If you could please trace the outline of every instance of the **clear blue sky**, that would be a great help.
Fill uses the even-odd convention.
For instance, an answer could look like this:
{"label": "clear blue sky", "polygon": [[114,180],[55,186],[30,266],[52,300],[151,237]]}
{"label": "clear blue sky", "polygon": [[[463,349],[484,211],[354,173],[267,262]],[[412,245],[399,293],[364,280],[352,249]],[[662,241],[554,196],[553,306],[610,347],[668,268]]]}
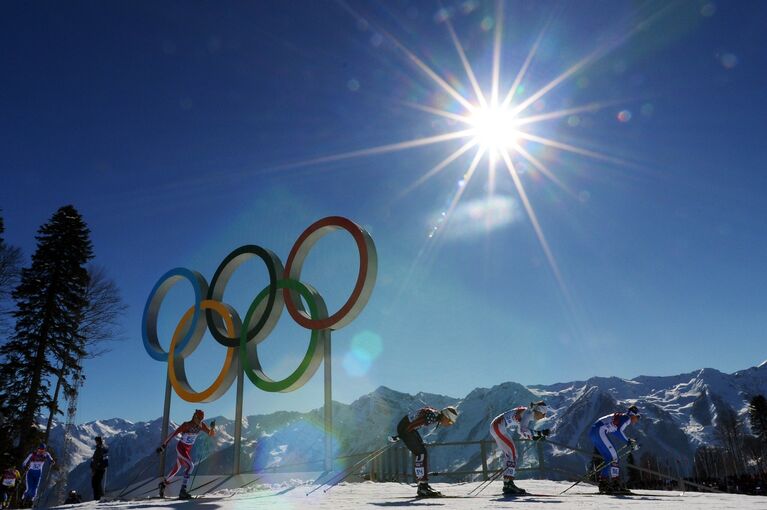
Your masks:
{"label": "clear blue sky", "polygon": [[[513,103],[518,105],[596,49],[613,48],[573,73],[519,115],[539,115],[600,101],[604,107],[527,125],[527,132],[631,163],[600,160],[526,140],[521,147],[551,170],[557,185],[513,150],[511,156],[561,274],[558,282],[508,171],[499,166],[491,193],[487,160],[481,162],[446,225],[440,223],[474,154],[470,150],[410,193],[402,192],[466,141],[456,140],[400,151],[306,165],[293,163],[455,131],[455,121],[411,105],[461,114],[463,107],[408,57],[403,46],[473,103],[477,101],[444,19],[449,18],[483,89],[489,94],[497,8],[491,2],[410,2],[17,2],[6,4],[0,23],[0,203],[9,241],[32,255],[36,229],[64,204],[74,203],[91,227],[97,262],[109,269],[130,308],[123,321],[125,339],[104,356],[88,362],[79,421],[117,416],[143,420],[161,415],[165,365],[149,359],[140,340],[141,311],[156,279],[173,266],[199,270],[209,279],[224,256],[243,243],[270,247],[285,261],[293,241],[311,222],[328,215],[345,215],[369,229],[380,254],[378,282],[369,304],[357,320],[334,335],[334,397],[347,402],[379,386],[456,395],[511,379],[524,384],[551,383],[599,375],[673,374],[706,366],[732,372],[767,359],[765,336],[767,234],[764,123],[767,100],[767,5],[762,2],[656,2],[516,2],[505,6],[499,80],[505,94],[542,29],[547,28]],[[302,278],[319,289],[333,310],[345,300],[355,276],[356,253],[349,237],[339,233],[322,240],[309,258]],[[262,346],[268,372],[286,376],[309,336],[285,314],[275,332]],[[321,372],[307,387],[288,395],[268,395],[246,384],[246,414],[319,407],[322,393]],[[226,298],[242,312],[266,283],[265,271],[255,262],[238,271]],[[203,386],[217,371],[224,351],[208,336],[189,362],[193,383]],[[170,294],[159,328],[166,340],[192,295],[183,285]],[[233,392],[205,408],[211,413],[233,416]],[[174,399],[174,416],[181,418],[193,407]]]}

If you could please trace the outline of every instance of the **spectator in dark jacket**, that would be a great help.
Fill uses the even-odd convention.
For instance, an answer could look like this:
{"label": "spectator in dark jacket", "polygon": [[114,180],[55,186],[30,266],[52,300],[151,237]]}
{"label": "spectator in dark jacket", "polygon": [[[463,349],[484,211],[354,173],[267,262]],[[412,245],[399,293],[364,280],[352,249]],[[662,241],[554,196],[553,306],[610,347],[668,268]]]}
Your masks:
{"label": "spectator in dark jacket", "polygon": [[108,467],[108,448],[104,445],[101,437],[97,436],[95,439],[96,447],[90,464],[92,475],[92,485],[94,497],[94,500],[100,500],[104,493],[104,488],[103,483],[106,470]]}

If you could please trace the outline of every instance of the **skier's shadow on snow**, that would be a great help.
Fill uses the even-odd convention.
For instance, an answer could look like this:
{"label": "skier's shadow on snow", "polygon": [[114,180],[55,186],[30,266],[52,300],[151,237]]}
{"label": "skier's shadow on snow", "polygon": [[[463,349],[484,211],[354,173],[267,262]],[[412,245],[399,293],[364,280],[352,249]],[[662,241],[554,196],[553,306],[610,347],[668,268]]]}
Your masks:
{"label": "skier's shadow on snow", "polygon": [[156,501],[138,504],[134,504],[129,507],[133,509],[148,508],[176,509],[193,510],[211,510],[221,508],[213,500],[196,502],[193,500],[188,500],[180,501],[177,503],[162,503],[162,505],[158,505]]}
{"label": "skier's shadow on snow", "polygon": [[530,496],[522,498],[506,498],[502,497],[491,499],[491,501],[500,502],[504,502],[525,503],[561,503],[565,502],[561,499],[557,499],[548,497],[539,497]]}
{"label": "skier's shadow on snow", "polygon": [[411,506],[443,506],[446,504],[433,501],[427,502],[423,500],[412,500],[410,501],[395,501],[372,503],[371,504],[375,506],[388,507]]}

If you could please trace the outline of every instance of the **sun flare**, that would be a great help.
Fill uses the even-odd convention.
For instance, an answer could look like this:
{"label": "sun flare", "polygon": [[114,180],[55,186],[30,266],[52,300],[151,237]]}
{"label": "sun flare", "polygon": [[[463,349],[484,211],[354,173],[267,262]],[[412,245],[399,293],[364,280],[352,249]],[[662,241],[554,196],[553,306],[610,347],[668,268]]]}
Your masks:
{"label": "sun flare", "polygon": [[512,110],[499,105],[489,105],[475,109],[469,117],[469,123],[474,142],[492,155],[498,155],[503,151],[511,149],[516,145],[519,139],[519,133],[517,127],[517,120]]}
{"label": "sun flare", "polygon": [[[547,109],[545,98],[556,88],[636,35],[668,10],[662,9],[648,16],[629,30],[600,45],[540,87],[530,88],[528,74],[549,28],[550,21],[542,28],[512,80],[506,80],[501,69],[505,2],[497,0],[493,18],[492,65],[490,81],[482,87],[452,23],[449,10],[441,9],[438,18],[447,30],[469,83],[462,83],[455,77],[429,65],[391,33],[365,18],[343,1],[339,4],[365,27],[372,27],[399,51],[411,66],[432,82],[432,99],[428,101],[400,100],[401,105],[442,118],[445,128],[434,134],[316,158],[281,166],[289,168],[378,155],[440,144],[452,143],[458,146],[403,190],[402,197],[441,173],[452,172],[456,179],[456,184],[428,234],[429,241],[435,239],[446,230],[473,177],[486,176],[484,204],[492,204],[496,196],[496,180],[504,176],[510,178],[520,203],[530,222],[550,268],[571,310],[575,309],[574,303],[525,187],[528,181],[533,183],[550,182],[572,197],[577,195],[549,164],[559,159],[551,156],[550,152],[569,153],[606,164],[633,167],[637,165],[614,155],[557,139],[557,130],[547,130],[548,122],[574,119],[577,123],[579,115],[588,115],[624,101],[618,100],[600,100],[585,104],[568,105],[559,109]],[[453,166],[467,164],[457,176]],[[481,171],[483,161],[487,163],[487,172]],[[500,86],[506,81],[512,81],[508,88]],[[422,258],[423,249],[413,266]]]}

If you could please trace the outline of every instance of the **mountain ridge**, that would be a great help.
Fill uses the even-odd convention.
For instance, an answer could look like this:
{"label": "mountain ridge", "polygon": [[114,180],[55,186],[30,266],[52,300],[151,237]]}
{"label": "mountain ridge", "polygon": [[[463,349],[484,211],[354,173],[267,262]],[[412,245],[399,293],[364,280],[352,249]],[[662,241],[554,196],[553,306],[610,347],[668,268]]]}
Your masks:
{"label": "mountain ridge", "polygon": [[[634,404],[642,409],[643,419],[628,432],[643,444],[642,452],[662,457],[690,460],[698,446],[717,442],[714,431],[719,414],[729,408],[744,418],[749,398],[757,394],[767,394],[767,363],[730,373],[707,368],[670,376],[641,376],[631,379],[616,377],[593,377],[583,381],[527,386],[511,381],[473,389],[464,398],[423,392],[411,395],[383,385],[347,404],[333,402],[335,456],[371,451],[386,443],[386,436],[395,433],[396,424],[403,415],[426,405],[437,407],[456,405],[462,414],[455,425],[425,432],[425,442],[458,442],[487,440],[490,420],[509,408],[543,398],[548,403],[550,411],[546,424],[558,442],[591,450],[586,431],[596,418]],[[243,418],[243,471],[291,465],[301,465],[309,469],[319,468],[324,454],[324,438],[321,408],[307,412],[281,411],[264,415],[250,415]],[[136,471],[157,462],[153,452],[160,440],[161,419],[133,422],[120,418],[110,418],[77,425],[73,437],[74,452],[69,467],[70,487],[88,494],[89,478],[88,460],[92,451],[92,437],[102,435],[110,448],[110,490],[132,477]],[[215,452],[200,468],[200,472],[227,472],[231,469],[234,423],[230,418],[216,417],[218,434],[213,440],[203,437],[195,449],[199,458],[203,449]],[[432,449],[430,469],[477,469],[481,464],[478,445]],[[544,455],[568,469],[582,469],[584,458],[575,452],[556,449]],[[55,424],[50,441],[52,448],[60,447],[63,431],[60,424]],[[536,465],[535,455],[523,455],[529,445],[522,444],[523,457],[520,467]],[[490,451],[488,461],[492,463],[499,455]]]}

